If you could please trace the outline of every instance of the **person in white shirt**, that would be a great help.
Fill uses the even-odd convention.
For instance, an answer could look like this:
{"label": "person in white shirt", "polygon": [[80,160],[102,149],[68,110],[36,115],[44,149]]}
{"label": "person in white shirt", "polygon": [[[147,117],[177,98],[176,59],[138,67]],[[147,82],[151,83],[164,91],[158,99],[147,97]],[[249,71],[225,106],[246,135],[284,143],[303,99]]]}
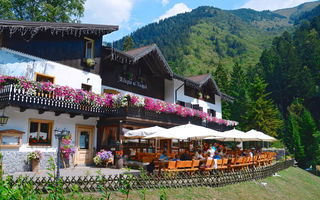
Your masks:
{"label": "person in white shirt", "polygon": [[207,152],[209,153],[209,157],[213,158],[215,154],[215,150],[216,151],[215,147],[214,147],[211,145],[210,144],[208,151]]}
{"label": "person in white shirt", "polygon": [[195,156],[197,160],[203,160],[204,159],[202,155],[200,150],[196,152]]}

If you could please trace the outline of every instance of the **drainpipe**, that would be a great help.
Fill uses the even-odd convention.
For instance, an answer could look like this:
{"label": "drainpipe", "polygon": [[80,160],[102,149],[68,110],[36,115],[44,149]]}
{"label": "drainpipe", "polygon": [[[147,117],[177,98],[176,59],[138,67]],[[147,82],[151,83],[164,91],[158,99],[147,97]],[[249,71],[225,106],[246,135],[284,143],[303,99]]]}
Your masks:
{"label": "drainpipe", "polygon": [[177,97],[177,92],[181,87],[185,85],[185,83],[182,84],[182,85],[178,87],[175,91],[175,102],[174,102],[176,105]]}

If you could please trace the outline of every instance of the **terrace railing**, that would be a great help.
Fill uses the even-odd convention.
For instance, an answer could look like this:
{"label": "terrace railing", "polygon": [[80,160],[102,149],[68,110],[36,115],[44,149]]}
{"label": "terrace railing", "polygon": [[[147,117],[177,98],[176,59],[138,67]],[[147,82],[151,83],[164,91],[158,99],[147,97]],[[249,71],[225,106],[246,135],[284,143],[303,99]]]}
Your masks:
{"label": "terrace railing", "polygon": [[185,124],[189,122],[193,124],[199,125],[203,124],[201,118],[195,117],[183,117],[173,114],[158,113],[154,111],[148,110],[142,107],[137,107],[131,106],[129,105],[128,107],[118,108],[107,108],[106,111],[108,117],[130,117],[141,118],[145,119],[171,123],[180,124]]}
{"label": "terrace railing", "polygon": [[[146,188],[150,189],[159,188],[170,188],[193,187],[205,186],[208,187],[220,187],[228,185],[253,180],[263,179],[273,175],[275,173],[293,166],[294,162],[293,160],[286,160],[288,161],[279,162],[269,166],[232,172],[208,174],[196,173],[190,174],[190,172],[186,173],[174,173],[176,174],[164,173],[159,176],[151,176],[144,174],[123,174],[112,176],[70,176],[62,177],[62,190],[65,192],[71,192],[73,186],[78,185],[79,191],[82,192],[99,192],[101,187],[106,188],[110,191],[118,191],[122,186],[123,181],[128,181],[132,189],[141,189]],[[19,179],[20,178],[11,179],[10,182],[11,186],[28,183],[32,181],[35,190],[47,193],[49,187],[56,181],[50,177],[24,177]]]}
{"label": "terrace railing", "polygon": [[54,111],[60,113],[80,114],[92,116],[103,116],[106,110],[102,107],[95,107],[85,104],[70,102],[66,100],[62,97],[57,96],[53,93],[49,93],[37,92],[31,94],[23,89],[19,89],[13,85],[5,85],[0,90],[0,104],[2,107],[7,105],[18,106],[22,108],[32,108],[45,111]]}

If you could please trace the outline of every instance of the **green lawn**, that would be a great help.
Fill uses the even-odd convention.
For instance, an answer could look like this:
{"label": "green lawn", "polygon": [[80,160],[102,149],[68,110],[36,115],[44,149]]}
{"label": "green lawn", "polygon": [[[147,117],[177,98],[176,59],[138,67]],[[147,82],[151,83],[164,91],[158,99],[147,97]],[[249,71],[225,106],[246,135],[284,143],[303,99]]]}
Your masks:
{"label": "green lawn", "polygon": [[[283,199],[300,199],[320,199],[320,178],[304,171],[301,169],[292,167],[279,173],[280,177],[270,177],[263,180],[240,183],[219,188],[199,187],[179,189],[165,189],[169,199],[204,199],[208,200],[215,199],[229,199],[227,200],[250,199],[254,200],[259,199],[268,199],[272,200]],[[148,190],[146,193],[146,199],[159,199],[159,194],[162,190]],[[128,199],[141,199],[141,191],[131,191]],[[125,196],[118,192],[113,192],[111,196],[114,199],[124,199]],[[261,184],[266,182],[266,185]]]}

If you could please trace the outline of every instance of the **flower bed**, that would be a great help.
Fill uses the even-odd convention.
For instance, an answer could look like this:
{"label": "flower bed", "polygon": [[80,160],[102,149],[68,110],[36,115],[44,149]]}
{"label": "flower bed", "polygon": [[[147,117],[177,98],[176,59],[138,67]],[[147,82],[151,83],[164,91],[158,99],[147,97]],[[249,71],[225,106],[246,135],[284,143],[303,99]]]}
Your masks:
{"label": "flower bed", "polygon": [[90,92],[84,91],[80,89],[74,89],[70,87],[66,86],[61,86],[54,84],[50,82],[38,82],[26,79],[25,77],[21,77],[5,76],[1,75],[0,78],[0,84],[1,86],[10,84],[14,84],[18,89],[24,89],[28,94],[32,95],[38,92],[43,93],[50,93],[56,97],[63,98],[65,101],[89,105],[95,107],[115,108],[119,108],[131,106],[143,108],[147,110],[156,112],[157,113],[172,114],[177,115],[183,117],[196,117],[206,121],[228,126],[236,126],[238,122],[223,119],[219,119],[208,114],[202,111],[196,110],[191,108],[187,108],[176,104],[172,104],[164,101],[147,97],[142,97],[131,94],[97,94]]}

